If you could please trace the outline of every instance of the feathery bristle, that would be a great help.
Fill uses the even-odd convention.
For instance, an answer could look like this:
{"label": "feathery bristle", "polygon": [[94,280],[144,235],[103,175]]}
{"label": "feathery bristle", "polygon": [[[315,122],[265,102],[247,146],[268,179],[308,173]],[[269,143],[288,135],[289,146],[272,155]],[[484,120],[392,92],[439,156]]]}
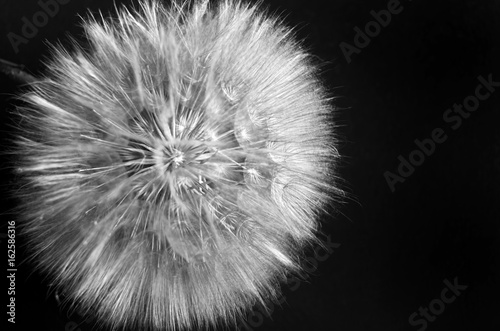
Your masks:
{"label": "feathery bristle", "polygon": [[39,263],[69,297],[112,328],[128,327],[171,330],[233,321],[257,301],[263,302],[277,294],[278,282],[289,272],[298,270],[298,257],[305,244],[315,240],[318,216],[335,191],[332,171],[338,157],[330,118],[332,109],[318,80],[315,66],[287,27],[255,6],[228,1],[212,6],[206,1],[165,6],[156,1],[142,3],[140,10],[121,9],[117,19],[100,22],[91,18],[83,23],[89,42],[88,50],[78,46],[70,51],[56,46],[45,76],[22,96],[27,105],[19,109],[22,130],[17,142],[21,173],[28,184],[23,186],[25,224]]}

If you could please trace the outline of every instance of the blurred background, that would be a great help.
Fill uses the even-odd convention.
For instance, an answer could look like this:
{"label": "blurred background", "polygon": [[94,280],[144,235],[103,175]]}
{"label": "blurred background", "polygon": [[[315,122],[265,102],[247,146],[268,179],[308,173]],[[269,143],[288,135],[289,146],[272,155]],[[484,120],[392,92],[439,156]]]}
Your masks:
{"label": "blurred background", "polygon": [[[243,330],[336,330],[341,331],[374,330],[498,330],[500,325],[497,315],[500,307],[500,73],[498,66],[500,55],[500,2],[495,0],[388,1],[368,0],[293,1],[262,0],[271,13],[281,14],[321,65],[324,84],[335,99],[340,150],[344,158],[338,171],[348,195],[344,203],[332,207],[332,216],[324,216],[322,229],[332,249],[319,255],[309,251],[312,272],[307,279],[283,284],[283,304],[267,316],[255,308]],[[50,55],[48,43],[68,44],[68,34],[81,41],[80,17],[99,10],[105,15],[115,12],[114,5],[137,2],[116,0],[58,0],[59,7],[51,12],[44,7],[47,0],[0,0],[0,59],[24,65],[25,70],[36,76],[43,73],[43,60]],[[92,323],[58,303],[50,284],[26,258],[23,237],[17,234],[16,330],[100,330]],[[7,273],[7,222],[16,218],[12,210],[16,203],[7,189],[16,181],[8,167],[9,139],[13,122],[10,113],[16,103],[14,96],[22,86],[6,75],[0,75],[0,111],[1,149],[5,152],[1,170],[1,214],[2,273]],[[436,128],[445,139],[426,155],[420,152],[415,140],[428,142]],[[472,105],[481,78],[499,83],[479,90],[487,97]],[[459,294],[453,302],[443,303],[440,293],[454,284]],[[467,99],[476,110],[451,113]],[[34,30],[25,30],[24,25],[35,20],[41,24]],[[410,167],[399,164],[412,161],[419,165]],[[5,282],[0,292],[6,293],[9,284]],[[380,12],[391,13],[390,20]],[[2,299],[4,310],[8,299]]]}

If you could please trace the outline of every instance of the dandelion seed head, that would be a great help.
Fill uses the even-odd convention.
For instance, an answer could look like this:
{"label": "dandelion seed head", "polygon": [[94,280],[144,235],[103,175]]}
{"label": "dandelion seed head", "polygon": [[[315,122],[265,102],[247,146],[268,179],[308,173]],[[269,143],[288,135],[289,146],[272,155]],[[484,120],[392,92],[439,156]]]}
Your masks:
{"label": "dandelion seed head", "polygon": [[331,177],[337,157],[330,115],[332,110],[307,54],[278,19],[270,17],[257,7],[238,2],[222,1],[217,5],[197,1],[165,7],[157,1],[148,1],[137,11],[121,8],[117,19],[98,23],[94,18],[85,19],[84,26],[90,47],[85,50],[77,45],[70,51],[56,46],[45,77],[22,96],[28,105],[20,109],[24,120],[17,145],[23,179],[24,216],[26,227],[41,266],[78,306],[112,328],[177,329],[233,322],[257,301],[263,302],[277,295],[277,284],[287,273],[299,270],[298,256],[306,243],[314,241],[319,216],[337,190]]}

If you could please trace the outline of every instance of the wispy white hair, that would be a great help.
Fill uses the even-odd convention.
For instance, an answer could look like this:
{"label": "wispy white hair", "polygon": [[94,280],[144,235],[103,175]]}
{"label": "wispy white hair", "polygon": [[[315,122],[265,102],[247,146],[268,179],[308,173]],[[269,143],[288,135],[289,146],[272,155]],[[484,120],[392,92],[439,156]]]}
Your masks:
{"label": "wispy white hair", "polygon": [[19,108],[21,132],[16,140],[20,171],[23,176],[24,220],[38,262],[71,299],[111,328],[155,329],[170,330],[234,322],[256,302],[264,302],[278,294],[279,282],[289,273],[299,270],[300,253],[306,245],[315,241],[319,216],[336,190],[333,178],[337,157],[331,114],[333,109],[317,76],[317,70],[307,53],[294,38],[290,29],[255,6],[233,1],[223,1],[215,5],[198,1],[166,6],[156,1],[143,2],[138,10],[121,8],[115,20],[86,19],[84,24],[89,46],[76,46],[71,50],[56,46],[45,76],[23,95],[25,106]]}

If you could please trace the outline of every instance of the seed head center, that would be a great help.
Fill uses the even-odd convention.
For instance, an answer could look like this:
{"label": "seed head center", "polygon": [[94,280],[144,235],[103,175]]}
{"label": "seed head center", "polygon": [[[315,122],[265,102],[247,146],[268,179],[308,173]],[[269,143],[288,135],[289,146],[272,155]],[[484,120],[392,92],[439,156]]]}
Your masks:
{"label": "seed head center", "polygon": [[179,167],[183,165],[185,161],[185,157],[184,152],[183,152],[179,150],[175,149],[173,154],[171,158],[172,158],[172,161],[175,167]]}

